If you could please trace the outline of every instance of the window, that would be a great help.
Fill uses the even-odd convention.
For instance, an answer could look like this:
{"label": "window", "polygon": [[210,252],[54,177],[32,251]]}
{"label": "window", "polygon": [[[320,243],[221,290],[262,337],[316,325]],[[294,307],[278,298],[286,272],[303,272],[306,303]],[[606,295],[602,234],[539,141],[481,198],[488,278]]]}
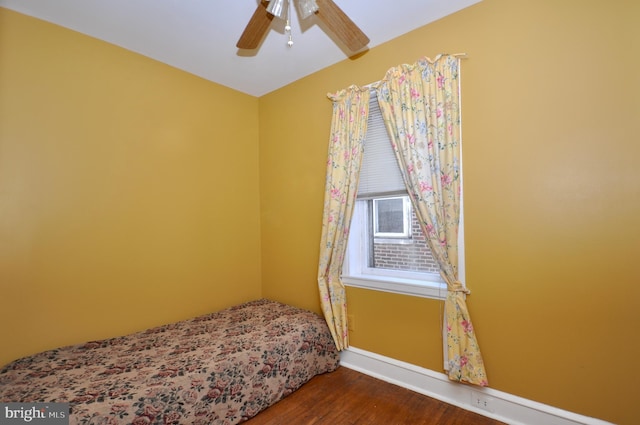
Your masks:
{"label": "window", "polygon": [[411,222],[410,218],[411,210],[411,204],[408,196],[395,196],[397,197],[375,198],[372,201],[374,237],[383,238],[408,238],[410,235],[410,230]]}
{"label": "window", "polygon": [[[384,124],[375,93],[372,91],[368,124],[368,129],[358,191],[358,199],[354,210],[342,279],[346,285],[390,292],[440,299],[445,299],[447,292],[446,284],[440,276],[438,266],[423,235],[409,198]],[[459,261],[459,275],[463,279],[464,265],[461,257]],[[464,253],[464,246],[460,244],[460,253]],[[460,236],[464,230],[460,225]]]}

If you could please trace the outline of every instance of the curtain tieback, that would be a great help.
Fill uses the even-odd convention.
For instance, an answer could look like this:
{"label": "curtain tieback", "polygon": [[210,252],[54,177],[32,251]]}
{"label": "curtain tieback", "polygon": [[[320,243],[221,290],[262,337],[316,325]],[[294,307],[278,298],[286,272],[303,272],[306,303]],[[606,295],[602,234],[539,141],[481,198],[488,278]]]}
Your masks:
{"label": "curtain tieback", "polygon": [[471,292],[468,288],[464,287],[460,281],[455,281],[448,289],[449,292],[455,292],[453,293],[461,292],[467,295],[469,295]]}

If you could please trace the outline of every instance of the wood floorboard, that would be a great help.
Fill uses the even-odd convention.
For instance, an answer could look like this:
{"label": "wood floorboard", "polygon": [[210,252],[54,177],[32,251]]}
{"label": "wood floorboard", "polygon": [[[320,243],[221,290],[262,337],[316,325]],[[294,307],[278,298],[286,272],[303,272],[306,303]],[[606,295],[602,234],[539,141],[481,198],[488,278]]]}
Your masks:
{"label": "wood floorboard", "polygon": [[377,379],[344,367],[340,368],[334,372],[316,376],[294,393],[267,409],[245,423],[249,425],[417,425],[504,425],[503,423]]}

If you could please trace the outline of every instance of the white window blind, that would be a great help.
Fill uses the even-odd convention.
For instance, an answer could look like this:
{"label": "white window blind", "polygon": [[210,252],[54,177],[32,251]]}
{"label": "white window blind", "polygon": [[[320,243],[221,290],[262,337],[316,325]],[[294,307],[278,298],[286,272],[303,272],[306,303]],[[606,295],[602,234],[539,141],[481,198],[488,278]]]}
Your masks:
{"label": "white window blind", "polygon": [[367,132],[364,144],[364,153],[359,181],[358,198],[369,198],[397,194],[405,194],[407,191],[392,147],[390,138],[385,127],[375,91],[371,90]]}

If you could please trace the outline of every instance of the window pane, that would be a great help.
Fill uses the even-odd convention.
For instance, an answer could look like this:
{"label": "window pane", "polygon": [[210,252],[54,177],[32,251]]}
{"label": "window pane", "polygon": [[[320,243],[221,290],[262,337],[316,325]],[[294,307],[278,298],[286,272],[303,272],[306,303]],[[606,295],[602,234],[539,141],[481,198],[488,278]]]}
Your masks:
{"label": "window pane", "polygon": [[388,199],[383,199],[375,200],[377,209],[377,226],[376,233],[397,233],[402,234],[405,232],[404,225],[404,203],[402,198],[392,198]]}
{"label": "window pane", "polygon": [[426,239],[420,228],[417,217],[411,207],[411,236],[405,239],[397,239],[371,238],[369,245],[369,267],[381,269],[430,273],[439,274],[439,269],[437,263],[433,256],[431,251],[427,244]]}

